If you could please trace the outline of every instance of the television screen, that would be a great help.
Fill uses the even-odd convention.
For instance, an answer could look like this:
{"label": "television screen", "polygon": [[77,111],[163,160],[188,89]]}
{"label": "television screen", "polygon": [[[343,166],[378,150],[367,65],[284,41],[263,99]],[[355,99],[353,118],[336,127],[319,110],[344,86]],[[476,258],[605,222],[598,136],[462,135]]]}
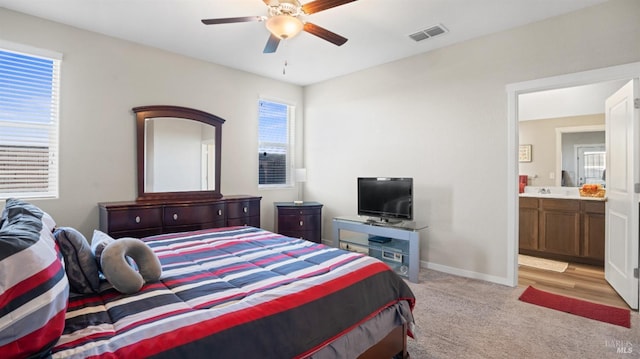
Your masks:
{"label": "television screen", "polygon": [[412,204],[413,198],[413,182],[412,178],[365,177],[359,177],[357,181],[358,201],[358,215],[379,218],[382,220],[413,220]]}

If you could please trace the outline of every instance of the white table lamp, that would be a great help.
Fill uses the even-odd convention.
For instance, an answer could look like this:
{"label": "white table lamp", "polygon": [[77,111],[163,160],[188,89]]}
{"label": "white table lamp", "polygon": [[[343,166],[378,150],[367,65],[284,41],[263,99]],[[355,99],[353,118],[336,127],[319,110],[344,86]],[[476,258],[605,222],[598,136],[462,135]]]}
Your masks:
{"label": "white table lamp", "polygon": [[302,204],[304,203],[303,198],[303,185],[307,180],[307,172],[306,168],[300,168],[295,170],[295,182],[298,183],[298,200],[294,200],[294,204]]}

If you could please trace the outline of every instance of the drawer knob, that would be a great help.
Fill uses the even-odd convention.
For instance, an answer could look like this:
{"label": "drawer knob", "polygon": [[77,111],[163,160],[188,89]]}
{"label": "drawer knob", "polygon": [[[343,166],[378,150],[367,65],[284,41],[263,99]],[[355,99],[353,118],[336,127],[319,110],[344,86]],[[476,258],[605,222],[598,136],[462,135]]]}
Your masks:
{"label": "drawer knob", "polygon": [[304,224],[305,223],[301,220],[299,223],[300,226],[302,227]]}
{"label": "drawer knob", "polygon": [[243,212],[246,213],[248,212],[248,208],[247,207],[243,207]]}
{"label": "drawer knob", "polygon": [[174,213],[173,215],[173,219],[176,220],[178,219],[178,217],[177,213]]}
{"label": "drawer knob", "polygon": [[136,216],[135,218],[135,222],[138,223],[140,223],[141,219],[140,216]]}
{"label": "drawer knob", "polygon": [[222,216],[222,211],[220,208],[217,212],[218,216]]}

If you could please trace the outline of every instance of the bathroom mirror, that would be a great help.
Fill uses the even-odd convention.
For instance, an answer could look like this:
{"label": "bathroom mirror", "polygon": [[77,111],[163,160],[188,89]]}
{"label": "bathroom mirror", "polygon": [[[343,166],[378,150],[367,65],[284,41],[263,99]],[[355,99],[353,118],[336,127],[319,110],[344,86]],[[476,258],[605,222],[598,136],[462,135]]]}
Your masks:
{"label": "bathroom mirror", "polygon": [[519,174],[529,176],[528,185],[542,187],[579,187],[586,183],[596,183],[604,185],[606,177],[606,165],[604,117],[603,113],[594,115],[527,121],[520,123],[520,141],[532,145],[532,161],[519,163]]}
{"label": "bathroom mirror", "polygon": [[560,128],[556,129],[556,148],[556,173],[560,175],[560,181],[555,184],[564,187],[580,187],[584,184],[599,184],[605,187],[606,173],[606,150],[605,141],[606,134],[603,126],[583,126],[571,128]]}
{"label": "bathroom mirror", "polygon": [[188,199],[195,198],[202,199],[222,197],[220,186],[221,137],[224,120],[214,115],[198,110],[175,106],[146,106],[135,108],[137,133],[138,200],[161,199]]}

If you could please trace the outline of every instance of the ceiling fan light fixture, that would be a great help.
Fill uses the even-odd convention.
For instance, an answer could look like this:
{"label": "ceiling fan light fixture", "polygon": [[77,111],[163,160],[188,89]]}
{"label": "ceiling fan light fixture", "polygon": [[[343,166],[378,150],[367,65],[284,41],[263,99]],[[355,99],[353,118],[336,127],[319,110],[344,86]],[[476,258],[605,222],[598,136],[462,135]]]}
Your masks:
{"label": "ceiling fan light fixture", "polygon": [[295,36],[300,33],[304,26],[301,20],[296,17],[289,15],[283,14],[272,16],[267,19],[265,26],[273,35],[281,39],[286,39],[291,38]]}

